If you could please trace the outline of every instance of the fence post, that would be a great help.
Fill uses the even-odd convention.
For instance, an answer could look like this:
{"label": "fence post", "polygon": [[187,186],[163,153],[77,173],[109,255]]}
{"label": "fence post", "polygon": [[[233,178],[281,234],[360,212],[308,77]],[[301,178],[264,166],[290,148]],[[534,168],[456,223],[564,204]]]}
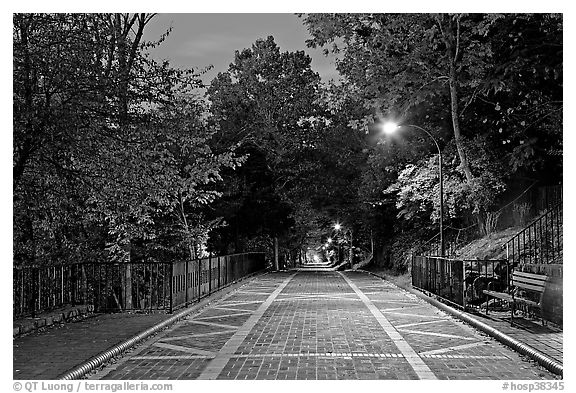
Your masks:
{"label": "fence post", "polygon": [[[102,301],[102,287],[101,283],[102,277],[102,272],[101,265],[99,264],[97,265],[96,265],[98,269],[98,286],[97,299],[98,309],[94,311],[98,311],[101,309]],[[96,274],[93,275],[96,277]]]}
{"label": "fence post", "polygon": [[212,290],[212,262],[210,254],[209,253],[208,262],[209,262],[208,267],[208,282],[209,290],[208,294],[211,294]]}
{"label": "fence post", "polygon": [[173,311],[173,286],[174,274],[173,276],[174,268],[174,262],[171,262],[170,265],[170,289],[169,287],[170,293],[170,313],[174,312]]}
{"label": "fence post", "polygon": [[61,265],[60,270],[61,275],[60,279],[61,283],[60,292],[60,298],[61,304],[65,304],[64,295],[64,265]]}
{"label": "fence post", "polygon": [[[221,278],[221,271],[220,264],[221,266],[220,260],[221,259],[217,257],[218,275],[218,288],[221,288],[223,286]],[[210,254],[211,256],[211,253]]]}
{"label": "fence post", "polygon": [[40,287],[40,273],[38,268],[34,268],[33,271],[33,286],[32,307],[32,316],[35,318],[36,314],[37,304],[39,307],[40,295],[39,297]]}
{"label": "fence post", "polygon": [[20,270],[21,283],[20,302],[20,313],[23,314],[26,306],[25,303],[25,290],[24,292],[25,279],[24,274],[25,276],[25,270]]}
{"label": "fence post", "polygon": [[464,263],[464,261],[462,261],[462,305],[464,310],[466,310],[466,271]]}
{"label": "fence post", "polygon": [[411,277],[412,285],[415,286],[415,280],[414,271],[415,265],[414,256],[415,255],[411,254]]}
{"label": "fence post", "polygon": [[188,284],[189,280],[188,279],[189,270],[188,268],[189,262],[187,259],[185,262],[185,301],[185,305],[188,305],[188,300],[189,302],[188,295]]}
{"label": "fence post", "polygon": [[77,265],[73,264],[69,266],[70,268],[70,291],[71,295],[70,296],[72,306],[77,304],[77,283],[78,281],[77,276],[77,272],[75,268],[76,266]]}

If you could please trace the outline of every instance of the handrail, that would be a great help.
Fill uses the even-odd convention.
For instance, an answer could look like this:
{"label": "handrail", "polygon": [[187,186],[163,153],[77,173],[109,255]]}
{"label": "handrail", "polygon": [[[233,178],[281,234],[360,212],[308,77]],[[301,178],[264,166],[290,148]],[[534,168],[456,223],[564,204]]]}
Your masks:
{"label": "handrail", "polygon": [[507,250],[508,259],[515,264],[520,263],[540,263],[547,264],[554,263],[562,254],[563,245],[561,240],[562,228],[562,202],[559,202],[535,219],[523,229],[507,241],[504,246]]}
{"label": "handrail", "polygon": [[68,304],[93,304],[96,311],[107,311],[130,310],[153,311],[161,310],[169,312],[204,297],[236,280],[265,268],[265,252],[250,252],[220,256],[165,262],[150,261],[116,262],[92,262],[29,266],[14,266],[13,271],[13,317],[22,317],[52,310]]}
{"label": "handrail", "polygon": [[530,227],[534,225],[539,221],[541,221],[544,217],[548,215],[555,209],[562,206],[562,203],[560,202],[537,217],[532,220],[526,227],[511,238],[508,242],[508,243],[512,241],[517,237],[521,235],[526,231],[530,229]]}
{"label": "handrail", "polygon": [[[44,268],[63,267],[76,265],[89,264],[98,263],[96,264],[121,265],[125,262],[111,261],[101,261],[99,262],[63,262],[52,264],[42,264],[20,265],[13,266],[13,269],[19,270],[35,268]],[[210,258],[227,257],[250,254],[265,254],[265,252],[257,251],[246,251],[248,252],[237,253],[222,255],[213,255],[199,258],[187,259],[185,261],[195,261],[202,260]],[[159,265],[167,262],[156,261],[152,261],[140,260],[138,261],[130,261],[129,263],[133,265],[136,264],[157,264]],[[180,262],[184,260],[173,261],[176,262]]]}

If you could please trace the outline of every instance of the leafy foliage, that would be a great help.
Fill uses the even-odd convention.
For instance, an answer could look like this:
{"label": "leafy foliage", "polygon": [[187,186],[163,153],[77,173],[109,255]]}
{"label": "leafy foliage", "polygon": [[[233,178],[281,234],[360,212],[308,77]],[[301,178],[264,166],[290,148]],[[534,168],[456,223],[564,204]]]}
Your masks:
{"label": "leafy foliage", "polygon": [[[506,185],[502,177],[504,173],[491,153],[478,148],[483,145],[481,138],[476,138],[474,144],[477,148],[471,151],[471,164],[475,171],[482,175],[476,177],[472,186],[476,188],[472,193],[469,189],[470,185],[458,170],[454,163],[443,163],[445,222],[462,217],[479,205],[485,206],[489,208],[493,207],[498,197],[504,190]],[[437,155],[422,160],[415,164],[408,164],[399,174],[396,182],[389,186],[385,192],[396,192],[396,204],[399,218],[417,223],[428,219],[432,222],[438,222],[439,218],[440,193],[439,186],[439,169]]]}
{"label": "leafy foliage", "polygon": [[[324,243],[335,221],[343,224],[356,249],[369,250],[375,245],[377,255],[405,260],[405,249],[432,237],[437,229],[439,198],[436,140],[443,156],[446,226],[467,226],[474,218],[485,229],[495,224],[502,201],[511,199],[524,179],[551,184],[562,180],[562,15],[547,14],[310,14],[302,17],[311,34],[308,46],[324,47],[327,54],[334,54],[341,81],[323,85],[304,51],[282,52],[272,37],[257,40],[250,48],[236,51],[233,64],[211,82],[204,98],[199,96],[200,75],[193,70],[181,70],[151,59],[146,51],[163,42],[168,32],[154,42],[143,42],[143,33],[153,14],[13,14],[13,130],[14,250],[16,264],[50,263],[59,260],[192,259],[207,251],[227,253],[270,247],[278,236],[282,254],[293,260]],[[378,126],[385,117],[424,128],[432,139],[412,127],[403,127],[398,135],[383,137]],[[490,226],[481,220],[490,216]]]}
{"label": "leafy foliage", "polygon": [[[193,229],[186,221],[199,216],[198,207],[212,202],[219,194],[209,187],[220,179],[220,169],[241,164],[229,148],[215,155],[207,144],[213,132],[203,120],[204,106],[193,90],[200,83],[194,71],[173,69],[166,63],[156,63],[144,51],[156,43],[141,42],[143,31],[153,15],[138,14],[14,14],[14,235],[16,263],[51,263],[58,259],[70,260],[109,259],[125,261],[140,253],[132,248],[143,242],[170,240],[177,250],[185,242],[184,251],[198,246],[218,222],[214,220],[196,222]],[[173,231],[174,236],[164,236],[164,231]]]}
{"label": "leafy foliage", "polygon": [[239,145],[238,151],[249,156],[246,163],[239,171],[229,174],[225,183],[229,184],[218,210],[226,212],[225,217],[230,226],[221,233],[224,244],[235,243],[237,251],[240,246],[239,238],[248,238],[262,232],[279,235],[287,232],[294,222],[291,215],[300,205],[290,196],[303,180],[300,175],[310,169],[311,160],[299,160],[316,149],[320,142],[317,131],[323,122],[321,109],[317,103],[320,78],[310,67],[310,58],[302,52],[281,52],[272,37],[255,41],[251,48],[236,52],[234,61],[227,72],[219,74],[212,82],[207,93],[210,100],[213,119],[221,131],[215,136],[216,150],[221,146]]}
{"label": "leafy foliage", "polygon": [[[326,55],[333,55],[342,78],[339,97],[332,100],[332,107],[339,108],[347,99],[365,107],[365,111],[349,112],[350,125],[369,134],[368,164],[362,175],[361,200],[369,203],[371,214],[380,217],[375,231],[384,235],[409,230],[416,236],[432,236],[438,216],[439,201],[437,155],[431,140],[415,130],[404,128],[401,136],[383,137],[376,125],[384,119],[393,119],[403,124],[415,124],[427,130],[439,143],[444,159],[447,220],[453,225],[469,225],[470,216],[475,215],[484,229],[483,220],[511,192],[518,192],[518,178],[541,179],[545,185],[561,180],[562,90],[562,16],[550,14],[310,14],[301,16],[312,37],[307,42],[310,47],[324,47]],[[420,233],[420,228],[429,228],[429,235]],[[403,219],[396,221],[386,218],[397,215]]]}

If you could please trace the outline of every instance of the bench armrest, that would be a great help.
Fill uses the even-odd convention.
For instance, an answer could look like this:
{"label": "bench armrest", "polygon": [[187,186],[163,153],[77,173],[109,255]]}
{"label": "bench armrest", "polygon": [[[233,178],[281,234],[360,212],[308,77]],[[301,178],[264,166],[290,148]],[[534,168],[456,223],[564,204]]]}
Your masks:
{"label": "bench armrest", "polygon": [[[499,281],[495,281],[491,280],[492,281],[489,281],[487,286],[487,290],[492,291],[497,291],[492,287],[496,284],[499,284]],[[507,292],[504,288],[504,290],[497,290],[500,292],[510,294],[511,290],[510,291],[509,287]]]}

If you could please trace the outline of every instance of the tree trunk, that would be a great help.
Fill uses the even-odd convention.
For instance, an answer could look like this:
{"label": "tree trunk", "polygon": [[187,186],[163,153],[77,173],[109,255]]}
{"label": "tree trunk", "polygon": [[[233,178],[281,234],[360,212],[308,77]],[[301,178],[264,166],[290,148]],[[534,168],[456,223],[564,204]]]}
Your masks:
{"label": "tree trunk", "polygon": [[[30,58],[30,53],[28,45],[28,35],[31,22],[22,20],[19,25],[21,37],[21,43],[24,50],[24,71],[25,75],[24,82],[24,92],[26,107],[30,112],[34,109],[33,102],[33,85],[35,82],[32,76],[32,66]],[[33,117],[30,115],[26,121],[26,136],[24,140],[23,146],[19,146],[15,155],[15,163],[13,167],[13,185],[14,191],[19,183],[31,155],[32,147],[32,139],[34,134]],[[27,18],[32,19],[31,16]]]}
{"label": "tree trunk", "polygon": [[[440,26],[446,47],[446,58],[449,68],[449,83],[451,107],[451,115],[456,146],[460,161],[460,165],[464,173],[473,194],[475,192],[474,185],[474,178],[467,157],[466,151],[462,137],[459,119],[459,85],[458,74],[456,68],[458,60],[462,56],[459,52],[460,31],[459,20],[455,19],[456,27],[456,36],[454,36],[454,27],[451,20],[448,21],[447,26],[442,27],[442,21],[437,17],[437,21]],[[476,218],[478,224],[481,231],[484,225],[481,208],[477,202],[475,202]]]}
{"label": "tree trunk", "polygon": [[455,142],[463,171],[469,183],[472,183],[474,179],[467,158],[461,134],[458,113],[458,82],[454,63],[451,61],[450,68],[450,84],[451,106],[451,111],[454,135],[455,137]]}
{"label": "tree trunk", "polygon": [[458,76],[456,70],[455,58],[453,60],[453,49],[449,39],[447,42],[447,54],[449,65],[449,82],[451,106],[451,115],[456,146],[458,153],[462,169],[469,183],[472,183],[474,179],[468,161],[461,133],[459,118],[459,104],[458,102],[459,98],[458,93],[459,87]]}

